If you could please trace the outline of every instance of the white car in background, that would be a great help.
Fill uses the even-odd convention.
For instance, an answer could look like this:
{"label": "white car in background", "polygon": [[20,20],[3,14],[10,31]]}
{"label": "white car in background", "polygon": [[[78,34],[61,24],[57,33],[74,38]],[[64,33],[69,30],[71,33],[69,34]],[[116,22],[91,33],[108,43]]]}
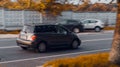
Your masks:
{"label": "white car in background", "polygon": [[84,26],[84,29],[87,30],[95,30],[95,32],[99,32],[104,28],[104,24],[101,20],[95,19],[86,19],[81,21]]}

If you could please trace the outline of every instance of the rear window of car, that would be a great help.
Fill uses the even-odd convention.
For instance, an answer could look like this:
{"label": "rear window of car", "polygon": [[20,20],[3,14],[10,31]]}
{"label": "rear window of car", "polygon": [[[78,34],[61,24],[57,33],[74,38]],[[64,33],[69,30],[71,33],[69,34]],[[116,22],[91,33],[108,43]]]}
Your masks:
{"label": "rear window of car", "polygon": [[80,22],[76,20],[61,20],[61,22],[60,20],[58,24],[78,24]]}
{"label": "rear window of car", "polygon": [[62,20],[61,22],[60,20],[58,24],[67,24],[67,22]]}
{"label": "rear window of car", "polygon": [[55,27],[56,26],[49,26],[45,25],[47,26],[36,26],[34,31],[37,33],[56,33],[57,31]]}
{"label": "rear window of car", "polygon": [[67,20],[67,24],[78,24],[79,22],[80,21],[74,20]]}
{"label": "rear window of car", "polygon": [[24,26],[22,30],[24,32],[29,33],[33,33],[34,29],[34,26]]}

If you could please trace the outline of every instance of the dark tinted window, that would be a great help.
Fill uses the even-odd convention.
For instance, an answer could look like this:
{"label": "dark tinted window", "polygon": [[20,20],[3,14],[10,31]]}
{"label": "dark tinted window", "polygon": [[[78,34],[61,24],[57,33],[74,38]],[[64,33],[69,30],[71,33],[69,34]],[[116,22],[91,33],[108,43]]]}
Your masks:
{"label": "dark tinted window", "polygon": [[91,20],[91,23],[97,23],[97,21],[95,20]]}
{"label": "dark tinted window", "polygon": [[63,20],[58,23],[59,24],[64,24],[62,25],[67,24],[78,24],[80,22],[76,20]]}
{"label": "dark tinted window", "polygon": [[62,34],[67,34],[67,32],[64,28],[60,27],[57,27],[57,33]]}
{"label": "dark tinted window", "polygon": [[86,20],[81,23],[86,24],[90,23],[90,20]]}
{"label": "dark tinted window", "polygon": [[61,21],[57,24],[67,24],[67,22],[65,21]]}
{"label": "dark tinted window", "polygon": [[75,20],[67,20],[67,24],[78,24],[79,22]]}
{"label": "dark tinted window", "polygon": [[36,26],[35,28],[35,32],[38,33],[57,33],[57,31],[55,27],[56,26],[49,26],[46,25],[42,26]]}

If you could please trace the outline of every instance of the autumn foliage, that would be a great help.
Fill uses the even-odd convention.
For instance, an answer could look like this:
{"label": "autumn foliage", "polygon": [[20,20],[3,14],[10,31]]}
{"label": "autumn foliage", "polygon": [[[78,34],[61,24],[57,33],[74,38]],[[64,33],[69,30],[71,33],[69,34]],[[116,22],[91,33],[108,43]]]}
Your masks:
{"label": "autumn foliage", "polygon": [[45,67],[120,67],[120,66],[118,66],[109,62],[108,59],[109,54],[107,53],[100,53],[96,54],[84,55],[81,56],[68,58],[63,58],[50,61],[45,63],[44,66]]}
{"label": "autumn foliage", "polygon": [[57,15],[61,13],[63,11],[68,11],[66,10],[75,11],[88,11],[86,12],[91,11],[114,11],[115,12],[117,8],[115,4],[110,4],[100,3],[90,4],[87,2],[82,3],[84,4],[79,5],[65,4],[56,3],[55,0],[40,0],[36,1],[30,0],[17,0],[16,2],[12,2],[9,0],[0,0],[0,6],[5,8],[12,9],[22,10],[26,9],[35,10],[42,12],[46,12],[45,11],[52,13],[51,14]]}

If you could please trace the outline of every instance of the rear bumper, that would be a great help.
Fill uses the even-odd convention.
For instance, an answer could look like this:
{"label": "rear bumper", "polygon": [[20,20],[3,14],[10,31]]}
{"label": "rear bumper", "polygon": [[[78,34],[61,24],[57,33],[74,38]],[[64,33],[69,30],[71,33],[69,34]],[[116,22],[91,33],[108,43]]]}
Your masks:
{"label": "rear bumper", "polygon": [[17,45],[20,46],[29,47],[33,47],[33,42],[31,41],[20,39],[18,38],[16,41]]}

